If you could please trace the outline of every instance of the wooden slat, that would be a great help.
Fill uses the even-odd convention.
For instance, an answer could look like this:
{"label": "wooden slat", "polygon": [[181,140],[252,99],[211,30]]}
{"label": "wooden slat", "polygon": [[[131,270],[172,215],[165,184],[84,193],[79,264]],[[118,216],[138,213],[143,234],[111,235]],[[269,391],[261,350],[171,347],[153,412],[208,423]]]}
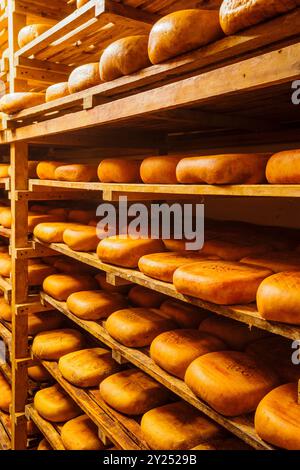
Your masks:
{"label": "wooden slat", "polygon": [[1,422],[0,425],[0,449],[3,450],[10,450],[11,448],[11,443],[9,438]]}
{"label": "wooden slat", "polygon": [[120,356],[136,366],[154,378],[177,395],[204,413],[225,428],[253,447],[257,449],[271,450],[273,448],[260,439],[254,430],[253,421],[253,417],[247,416],[242,416],[235,418],[226,418],[215,411],[206,404],[198,399],[185,384],[184,382],[170,375],[157,366],[149,357],[144,350],[139,350],[125,347],[113,339],[100,324],[92,321],[85,321],[78,318],[67,309],[66,303],[57,301],[44,293],[41,294],[42,299],[54,307],[65,315],[75,323],[97,339],[119,354]]}
{"label": "wooden slat", "polygon": [[60,435],[53,425],[49,422],[42,418],[35,409],[33,405],[26,405],[26,415],[28,419],[30,418],[36,425],[54,450],[66,450],[61,439]]}
{"label": "wooden slat", "polygon": [[6,380],[11,384],[12,380],[12,375],[11,368],[8,363],[0,363],[0,369],[1,373],[5,376]]}
{"label": "wooden slat", "polygon": [[11,342],[12,338],[11,331],[3,324],[5,323],[0,322],[0,337],[6,344],[10,349],[11,347]]}
{"label": "wooden slat", "polygon": [[[48,245],[51,249],[110,274],[118,278],[124,279],[130,283],[135,283],[164,294],[168,296],[199,307],[215,313],[222,316],[228,317],[252,326],[295,340],[300,339],[300,327],[296,326],[273,322],[268,321],[262,318],[254,304],[246,305],[226,306],[222,306],[191,297],[186,296],[178,293],[173,285],[153,279],[136,270],[123,268],[103,263],[99,260],[96,254],[90,253],[75,252],[62,243],[57,244],[55,243]],[[36,240],[35,243],[42,243]]]}

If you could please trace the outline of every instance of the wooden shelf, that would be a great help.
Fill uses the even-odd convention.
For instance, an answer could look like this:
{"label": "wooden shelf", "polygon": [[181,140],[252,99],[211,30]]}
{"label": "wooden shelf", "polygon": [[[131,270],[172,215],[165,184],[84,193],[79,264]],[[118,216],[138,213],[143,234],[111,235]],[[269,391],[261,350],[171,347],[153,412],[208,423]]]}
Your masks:
{"label": "wooden shelf", "polygon": [[221,186],[209,185],[193,185],[179,184],[175,185],[141,184],[122,184],[93,182],[89,183],[79,182],[67,182],[59,181],[33,179],[29,181],[30,190],[33,191],[39,187],[44,187],[49,188],[50,193],[52,188],[57,188],[75,190],[103,192],[103,200],[110,201],[116,200],[121,196],[131,194],[137,197],[149,198],[156,197],[161,194],[163,199],[169,195],[174,196],[219,196],[271,197],[300,197],[300,185],[273,185],[269,184],[253,185],[225,185]]}
{"label": "wooden shelf", "polygon": [[47,421],[39,415],[32,404],[26,406],[25,412],[27,419],[31,419],[44,436],[54,450],[66,450],[63,444],[59,433],[56,427],[51,423]]}
{"label": "wooden shelf", "polygon": [[180,397],[191,404],[232,433],[256,449],[272,450],[271,446],[261,440],[257,435],[253,426],[253,417],[247,416],[242,416],[235,418],[227,418],[216,412],[205,403],[198,399],[185,384],[182,380],[177,379],[164,371],[153,362],[148,355],[146,350],[127,348],[116,341],[108,334],[103,326],[99,323],[91,321],[85,321],[78,318],[67,309],[66,303],[57,301],[44,293],[41,293],[42,300],[58,310],[83,329],[99,341],[109,347],[113,352],[113,357],[121,362],[129,362],[136,366],[151,376],[167,388]]}
{"label": "wooden shelf", "polygon": [[270,322],[262,318],[254,304],[230,306],[222,306],[183,295],[177,292],[174,286],[171,284],[156,280],[149,277],[138,271],[119,267],[103,263],[99,259],[95,253],[88,253],[76,252],[72,250],[65,244],[44,244],[36,240],[34,243],[45,245],[58,252],[105,272],[108,274],[108,282],[114,282],[115,279],[123,279],[131,283],[135,283],[164,294],[168,296],[199,307],[229,318],[239,321],[248,325],[263,329],[272,333],[280,335],[293,340],[299,339],[300,335],[300,327],[296,326],[273,322]]}
{"label": "wooden shelf", "polygon": [[6,363],[0,363],[0,372],[3,374],[7,381],[11,384],[12,382],[12,378],[11,367]]}
{"label": "wooden shelf", "polygon": [[123,423],[119,423],[116,419],[116,415],[113,420],[101,407],[101,400],[98,400],[99,396],[96,390],[87,390],[76,387],[72,385],[64,379],[59,370],[56,362],[40,361],[41,363],[84,412],[99,428],[99,434],[105,445],[111,441],[119,448],[126,450],[139,450],[146,449],[142,442],[136,443],[139,436],[135,436],[135,442],[133,439],[131,429],[130,434],[125,431]]}
{"label": "wooden shelf", "polygon": [[11,448],[11,443],[9,438],[1,422],[0,423],[0,450],[10,450]]}
{"label": "wooden shelf", "polygon": [[2,338],[2,339],[9,348],[10,350],[12,340],[12,336],[11,332],[4,323],[0,321],[0,338]]}
{"label": "wooden shelf", "polygon": [[5,238],[10,239],[11,235],[11,229],[3,227],[4,226],[0,226],[0,236],[1,236]]}
{"label": "wooden shelf", "polygon": [[0,291],[2,291],[4,295],[5,301],[6,299],[9,303],[10,302],[12,293],[12,286],[8,279],[3,277],[4,276],[0,276]]}

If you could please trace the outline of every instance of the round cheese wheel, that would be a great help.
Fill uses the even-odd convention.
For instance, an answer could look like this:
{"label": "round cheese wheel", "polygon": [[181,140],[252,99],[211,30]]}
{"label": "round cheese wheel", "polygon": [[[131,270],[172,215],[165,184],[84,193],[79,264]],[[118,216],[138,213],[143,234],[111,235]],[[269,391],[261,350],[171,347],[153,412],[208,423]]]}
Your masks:
{"label": "round cheese wheel", "polygon": [[69,228],[75,228],[79,226],[76,224],[65,222],[44,222],[46,223],[41,223],[35,226],[33,233],[36,238],[41,241],[45,243],[59,243],[63,242],[63,235],[65,230]]}
{"label": "round cheese wheel", "polygon": [[37,261],[33,264],[28,265],[28,285],[31,286],[37,286],[42,285],[44,279],[51,275],[55,273],[57,271],[53,267]]}
{"label": "round cheese wheel", "polygon": [[12,320],[12,316],[11,307],[4,297],[5,296],[0,296],[0,318],[5,321],[11,322]]}
{"label": "round cheese wheel", "polygon": [[12,399],[12,395],[11,388],[5,377],[0,373],[0,410],[1,410],[5,412],[9,412],[9,410],[11,403]]}
{"label": "round cheese wheel", "polygon": [[49,86],[46,90],[46,94],[45,96],[46,102],[54,101],[55,100],[69,95],[70,93],[69,94],[68,82],[62,82]]}
{"label": "round cheese wheel", "polygon": [[189,157],[182,159],[178,164],[176,173],[178,182],[187,184],[191,183],[196,184],[208,184],[212,185],[219,184],[257,184],[265,182],[265,173],[267,162],[269,156],[258,154],[226,154],[220,155]]}
{"label": "round cheese wheel", "polygon": [[141,428],[143,436],[151,449],[156,450],[185,450],[190,449],[201,443],[217,438],[222,432],[220,427],[215,423],[205,416],[199,411],[184,401],[180,401],[162,406],[151,410],[144,414],[141,423]]}
{"label": "round cheese wheel", "polygon": [[140,172],[141,160],[122,159],[112,158],[110,159],[105,159],[101,161],[98,167],[98,177],[101,183],[141,183]]}
{"label": "round cheese wheel", "polygon": [[40,451],[49,451],[53,450],[51,446],[48,441],[44,438],[43,438],[38,445],[37,450]]}
{"label": "round cheese wheel", "polygon": [[300,407],[298,403],[298,383],[289,383],[276,388],[269,393],[262,399],[257,408],[255,416],[255,429],[257,433],[261,438],[274,446],[288,450],[300,450]]}
{"label": "round cheese wheel", "polygon": [[81,414],[81,410],[76,404],[58,384],[53,385],[53,386],[40,390],[35,394],[34,399],[34,406],[36,410],[42,417],[48,421],[58,423],[67,421]]}
{"label": "round cheese wheel", "polygon": [[274,184],[300,184],[300,164],[299,160],[300,154],[300,149],[295,150],[289,150],[280,152],[275,154],[269,159],[268,164],[266,170],[266,176],[269,183]]}
{"label": "round cheese wheel", "polygon": [[210,315],[209,312],[199,307],[195,307],[191,305],[181,302],[170,299],[163,302],[160,307],[159,314],[163,316],[172,320],[182,328],[197,328],[202,321]]}
{"label": "round cheese wheel", "polygon": [[170,401],[170,392],[153,379],[138,369],[129,369],[112,375],[101,382],[100,387],[101,398],[113,408],[122,413],[129,415],[140,415],[157,406],[162,405]]}
{"label": "round cheese wheel", "polygon": [[268,336],[268,333],[255,327],[250,328],[249,326],[228,318],[213,315],[203,320],[199,327],[199,331],[208,334],[215,336],[223,341],[232,349],[241,351],[245,349],[249,343]]}
{"label": "round cheese wheel", "polygon": [[238,263],[222,261],[204,261],[202,262],[190,264],[177,269],[174,274],[173,281],[175,287],[180,293],[222,305],[246,304],[254,301],[256,297],[256,293],[259,286],[264,279],[272,274],[272,271],[262,268]]}
{"label": "round cheese wheel", "polygon": [[165,295],[142,286],[136,285],[131,288],[128,294],[128,299],[133,306],[148,308],[159,308],[162,303],[166,297]]}
{"label": "round cheese wheel", "polygon": [[47,211],[47,214],[52,215],[57,215],[63,217],[65,221],[67,219],[69,214],[69,210],[66,208],[58,207],[54,207]]}
{"label": "round cheese wheel", "polygon": [[135,35],[119,39],[110,44],[103,52],[100,59],[100,76],[102,81],[110,81],[120,77],[134,73],[150,65],[148,54],[148,35]]}
{"label": "round cheese wheel", "polygon": [[28,233],[32,233],[36,225],[37,225],[41,223],[59,222],[64,220],[65,218],[64,216],[55,214],[54,215],[37,213],[30,212],[28,216]]}
{"label": "round cheese wheel", "polygon": [[74,69],[71,73],[68,80],[68,85],[70,94],[78,92],[89,88],[97,85],[101,83],[100,77],[99,66],[99,62],[82,65]]}
{"label": "round cheese wheel", "polygon": [[43,283],[43,290],[49,295],[55,299],[61,301],[66,301],[68,297],[72,294],[76,292],[87,290],[92,290],[97,288],[94,278],[88,275],[53,274],[45,279]]}
{"label": "round cheese wheel", "polygon": [[77,209],[73,209],[69,211],[68,220],[72,222],[74,222],[85,225],[89,223],[89,222],[95,215],[96,210],[89,210]]}
{"label": "round cheese wheel", "polygon": [[93,348],[91,349],[85,349],[73,352],[70,353],[60,358],[58,364],[60,372],[67,381],[78,387],[94,387],[99,385],[102,380],[119,370],[120,366],[112,358],[111,351],[101,348]]}
{"label": "round cheese wheel", "polygon": [[3,163],[1,164],[0,165],[0,178],[8,178],[10,176],[9,171],[10,165],[8,164]]}
{"label": "round cheese wheel", "polygon": [[218,352],[212,352],[198,358],[191,363],[186,372],[185,381],[188,386],[199,398],[204,400],[214,409],[219,413],[228,416],[236,416],[248,413],[254,411],[262,398],[277,385],[279,381],[277,376],[252,356],[242,352],[234,351],[222,351]]}
{"label": "round cheese wheel", "polygon": [[157,156],[155,157],[149,157],[143,160],[140,169],[140,173],[142,181],[147,184],[177,184],[176,171],[177,165],[181,159],[181,157],[169,156]]}
{"label": "round cheese wheel", "polygon": [[71,227],[66,229],[63,234],[63,239],[64,243],[68,245],[68,247],[76,251],[80,251],[87,252],[96,251],[97,247],[99,243],[99,238],[97,234],[97,230],[96,227],[86,226],[80,227]]}
{"label": "round cheese wheel", "polygon": [[104,319],[116,311],[126,307],[127,305],[126,299],[119,294],[100,291],[80,291],[70,295],[67,300],[67,307],[74,315],[84,320],[96,320]]}
{"label": "round cheese wheel", "polygon": [[49,24],[32,24],[24,27],[19,31],[18,36],[18,42],[19,48],[22,48],[28,44],[42,34],[48,30],[49,30]]}
{"label": "round cheese wheel", "polygon": [[166,253],[155,253],[141,257],[138,264],[139,270],[147,276],[166,282],[173,283],[173,275],[177,268],[192,263],[209,259],[218,259],[218,257],[211,256],[195,252],[168,252]]}
{"label": "round cheese wheel", "polygon": [[98,165],[88,164],[70,164],[66,165],[63,165],[55,169],[55,179],[60,181],[81,182],[88,182],[97,181],[97,171]]}
{"label": "round cheese wheel", "polygon": [[50,374],[41,364],[39,364],[32,366],[28,367],[28,374],[29,378],[33,380],[35,382],[47,382],[51,380],[52,380],[52,376]]}
{"label": "round cheese wheel", "polygon": [[292,251],[285,251],[281,252],[271,252],[263,255],[246,257],[241,260],[242,263],[260,266],[262,266],[271,270],[275,273],[286,271],[300,271],[300,253]]}
{"label": "round cheese wheel", "polygon": [[0,253],[0,275],[6,277],[10,277],[12,264],[11,261],[11,256],[7,253]]}
{"label": "round cheese wheel", "polygon": [[92,451],[103,450],[105,447],[98,437],[98,429],[96,425],[91,421],[87,415],[82,415],[72,419],[63,425],[61,432],[61,438],[65,448],[68,450],[81,451]]}
{"label": "round cheese wheel", "polygon": [[105,291],[113,293],[127,294],[127,293],[130,288],[130,284],[126,285],[115,286],[111,284],[106,281],[106,273],[98,273],[95,277],[95,278],[98,283],[100,288]]}
{"label": "round cheese wheel", "polygon": [[214,255],[227,261],[239,261],[243,258],[248,256],[264,254],[272,249],[269,244],[265,243],[254,243],[245,241],[245,243],[241,243],[233,242],[225,240],[212,239],[205,242],[202,249],[201,248],[201,253],[208,255]]}
{"label": "round cheese wheel", "polygon": [[89,274],[93,271],[91,267],[73,259],[64,257],[54,257],[58,259],[56,259],[53,265],[58,271],[63,273],[72,275],[76,274],[80,275],[85,274]]}
{"label": "round cheese wheel", "polygon": [[188,10],[182,10],[171,13],[157,21],[150,32],[148,50],[150,60],[154,65],[168,60],[181,54],[191,51],[216,40],[223,36],[219,21],[218,10],[210,10],[190,9]]}
{"label": "round cheese wheel", "polygon": [[122,344],[129,347],[142,347],[150,345],[154,338],[164,331],[169,331],[176,328],[176,324],[170,320],[162,317],[157,313],[158,311],[153,309],[137,308],[131,308],[117,311],[110,315],[106,322],[105,327],[111,336]]}
{"label": "round cheese wheel", "polygon": [[63,321],[63,317],[58,311],[54,310],[55,311],[48,311],[36,313],[30,313],[28,316],[28,334],[34,336],[39,333],[43,331],[49,331],[54,329],[58,329],[62,325]]}
{"label": "round cheese wheel", "polygon": [[264,319],[274,321],[278,321],[283,323],[300,324],[300,271],[293,271],[274,274],[263,281],[259,287],[257,293],[257,304],[259,312]]}
{"label": "round cheese wheel", "polygon": [[1,225],[6,228],[11,228],[12,217],[11,216],[11,211],[10,207],[1,207],[0,212],[0,225]]}
{"label": "round cheese wheel", "polygon": [[154,362],[169,373],[182,379],[184,379],[186,370],[190,363],[198,357],[210,352],[219,351],[227,349],[226,344],[216,337],[191,329],[180,329],[163,333],[156,337],[151,344],[150,351],[150,355]]}
{"label": "round cheese wheel", "polygon": [[24,109],[39,105],[45,103],[45,96],[43,93],[29,92],[14,92],[16,93],[5,94],[0,100],[0,111],[7,114],[13,114],[18,112]]}
{"label": "round cheese wheel", "polygon": [[256,359],[261,361],[266,364],[269,368],[274,370],[282,381],[283,382],[294,382],[300,380],[300,365],[293,364],[291,357],[294,351],[292,347],[292,342],[285,338],[277,336],[272,336],[252,342],[248,345],[245,351],[249,354],[253,355]]}
{"label": "round cheese wheel", "polygon": [[62,162],[48,161],[41,161],[43,162],[39,162],[36,169],[38,178],[42,180],[54,180],[55,178],[55,170],[60,166],[64,165],[64,163]]}
{"label": "round cheese wheel", "polygon": [[135,239],[125,235],[118,236],[114,236],[101,240],[97,248],[97,254],[101,261],[120,266],[130,268],[136,268],[141,257],[147,254],[159,252],[164,250],[162,242],[156,239],[144,238]]}
{"label": "round cheese wheel", "polygon": [[85,339],[83,335],[78,331],[73,329],[61,329],[59,330],[45,331],[37,334],[33,340],[32,349],[33,354],[41,359],[48,360],[57,360],[64,355],[69,353],[75,351],[79,350],[83,348],[85,344]]}
{"label": "round cheese wheel", "polygon": [[224,0],[221,6],[220,13],[220,20],[221,26],[224,32],[229,35],[233,34],[248,27],[267,20],[268,19],[288,11],[299,6],[299,0],[290,0],[286,1],[276,0],[270,2],[266,0],[245,0],[241,2],[240,0]]}

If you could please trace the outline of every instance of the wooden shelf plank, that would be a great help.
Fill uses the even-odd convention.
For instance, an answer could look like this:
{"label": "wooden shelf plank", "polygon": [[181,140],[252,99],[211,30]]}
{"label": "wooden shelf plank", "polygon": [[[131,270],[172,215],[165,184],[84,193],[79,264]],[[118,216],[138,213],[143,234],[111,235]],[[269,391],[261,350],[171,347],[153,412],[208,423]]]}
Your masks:
{"label": "wooden shelf plank", "polygon": [[[70,249],[66,244],[55,244],[46,245],[52,249],[65,255],[96,268],[118,278],[124,279],[129,282],[135,283],[156,291],[160,292],[168,296],[199,307],[229,318],[245,323],[251,327],[253,326],[285,337],[294,340],[300,339],[300,327],[296,326],[273,322],[270,322],[262,318],[254,304],[246,305],[226,306],[222,306],[191,297],[186,296],[178,293],[173,285],[168,283],[152,279],[140,272],[135,270],[123,268],[103,263],[99,260],[96,254],[92,253],[88,253],[76,252]],[[34,241],[38,244],[42,242]]]}
{"label": "wooden shelf plank", "polygon": [[179,184],[175,185],[141,184],[124,184],[92,182],[91,183],[77,182],[69,182],[46,180],[31,179],[29,182],[31,192],[40,187],[44,187],[49,188],[50,193],[52,188],[60,188],[65,189],[103,192],[103,200],[114,200],[119,197],[129,193],[135,194],[152,197],[161,194],[165,196],[169,195],[174,196],[178,195],[185,196],[234,196],[257,197],[300,197],[300,185],[273,185],[269,184],[253,185],[222,185],[218,186],[212,185],[193,185]]}
{"label": "wooden shelf plank", "polygon": [[5,324],[0,321],[0,338],[2,338],[2,339],[8,347],[10,350],[11,345],[12,337],[11,331],[5,325]]}
{"label": "wooden shelf plank", "polygon": [[10,439],[7,434],[1,422],[0,423],[0,449],[3,450],[10,450],[11,448],[11,443]]}
{"label": "wooden shelf plank", "polygon": [[95,401],[95,397],[91,397],[88,391],[79,388],[72,385],[64,379],[59,370],[56,362],[40,361],[53,377],[79,406],[99,428],[105,437],[112,441],[115,445],[124,450],[141,450],[141,447],[132,440],[122,428],[116,420],[112,420]]}
{"label": "wooden shelf plank", "polygon": [[12,378],[11,367],[6,363],[0,363],[0,371],[5,377],[7,381],[11,384],[12,382]]}
{"label": "wooden shelf plank", "polygon": [[164,371],[153,362],[147,354],[145,350],[134,349],[125,347],[113,339],[99,323],[91,321],[85,321],[78,318],[67,309],[66,303],[57,301],[44,293],[41,293],[42,300],[48,303],[68,317],[71,320],[99,341],[118,353],[124,359],[133,364],[151,376],[174,393],[191,404],[225,428],[256,449],[272,450],[271,446],[261,440],[257,435],[254,429],[253,422],[253,417],[247,416],[242,416],[235,418],[227,418],[216,412],[205,403],[199,400],[184,383],[184,382],[172,376]]}
{"label": "wooden shelf plank", "polygon": [[63,444],[59,433],[53,425],[53,424],[47,421],[39,415],[32,404],[31,405],[27,405],[25,410],[26,416],[29,420],[29,418],[33,421],[44,436],[54,450],[66,450]]}

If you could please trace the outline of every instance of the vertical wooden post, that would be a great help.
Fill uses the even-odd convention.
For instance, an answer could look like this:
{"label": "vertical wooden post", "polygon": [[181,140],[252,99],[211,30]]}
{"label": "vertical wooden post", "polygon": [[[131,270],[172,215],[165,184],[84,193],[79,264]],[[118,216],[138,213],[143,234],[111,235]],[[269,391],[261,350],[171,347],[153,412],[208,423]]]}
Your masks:
{"label": "vertical wooden post", "polygon": [[23,314],[18,313],[17,306],[26,302],[28,295],[28,259],[16,259],[16,248],[25,248],[28,244],[28,202],[17,200],[16,190],[26,190],[28,187],[28,145],[25,143],[16,143],[11,145],[11,203],[12,221],[11,244],[12,270],[12,299],[11,303],[12,311],[12,349],[11,353],[12,375],[12,404],[11,408],[12,428],[12,450],[19,450],[26,449],[27,436],[26,431],[26,426],[25,407],[27,399],[28,380],[26,363],[20,361],[28,357],[28,317],[26,309]]}
{"label": "vertical wooden post", "polygon": [[9,59],[9,85],[10,93],[21,91],[25,91],[24,82],[23,80],[16,80],[14,57],[15,52],[19,49],[18,44],[18,34],[21,29],[26,25],[26,15],[16,13],[16,0],[8,0],[8,37]]}

